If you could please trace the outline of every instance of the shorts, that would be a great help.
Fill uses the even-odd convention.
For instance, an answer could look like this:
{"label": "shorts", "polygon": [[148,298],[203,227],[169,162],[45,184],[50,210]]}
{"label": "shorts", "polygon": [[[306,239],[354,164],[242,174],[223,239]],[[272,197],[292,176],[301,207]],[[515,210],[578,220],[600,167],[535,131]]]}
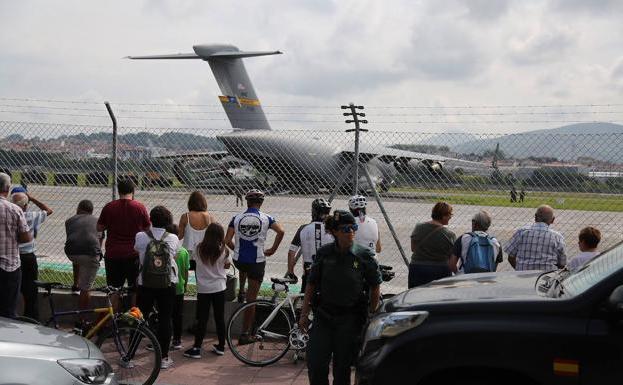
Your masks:
{"label": "shorts", "polygon": [[135,289],[139,272],[139,261],[138,257],[133,257],[129,258],[105,258],[105,265],[107,285],[115,287],[122,287],[127,280],[128,289]]}
{"label": "shorts", "polygon": [[266,262],[254,263],[242,263],[235,260],[233,262],[235,267],[242,273],[246,273],[248,278],[255,280],[262,281],[265,273],[265,268]]}
{"label": "shorts", "polygon": [[69,255],[68,257],[72,262],[74,264],[78,266],[78,288],[81,290],[87,291],[91,289],[96,277],[97,272],[100,266],[99,257],[95,256],[85,255]]}

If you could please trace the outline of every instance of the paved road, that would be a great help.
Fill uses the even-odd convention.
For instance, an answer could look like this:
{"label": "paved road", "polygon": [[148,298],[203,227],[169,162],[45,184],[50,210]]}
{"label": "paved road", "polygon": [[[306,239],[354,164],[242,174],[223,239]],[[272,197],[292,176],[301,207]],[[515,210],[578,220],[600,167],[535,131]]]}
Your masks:
{"label": "paved road", "polygon": [[[64,221],[74,214],[77,203],[82,199],[90,199],[94,202],[97,216],[103,205],[111,199],[110,189],[100,188],[31,185],[30,190],[32,194],[55,209],[55,213],[43,226],[38,236],[38,254],[50,256],[44,261],[68,262],[63,251],[65,239]],[[276,255],[269,257],[267,264],[267,276],[282,276],[286,269],[288,244],[299,225],[310,221],[310,207],[313,197],[290,196],[268,196],[262,210],[277,218],[286,228],[286,236]],[[598,212],[571,210],[557,210],[554,228],[563,233],[567,242],[568,256],[577,253],[577,235],[580,229],[590,224],[602,230],[604,248],[622,240],[623,213],[613,212]],[[485,207],[456,205],[450,228],[458,234],[468,231],[471,224],[471,217],[480,207],[488,210],[494,217],[491,231],[504,243],[508,241],[516,228],[533,221],[535,209],[516,207]],[[415,223],[430,219],[431,204],[420,200],[392,198],[387,200],[384,204],[408,258],[409,254],[409,236]],[[398,292],[406,287],[407,269],[376,203],[370,203],[368,212],[381,223],[380,227],[383,250],[379,257],[381,263],[393,265],[397,273],[395,279],[385,286],[384,292]],[[174,190],[170,191],[138,191],[135,197],[149,208],[158,205],[164,205],[172,211],[176,220],[185,212],[188,192]],[[235,206],[235,197],[221,194],[208,194],[208,209],[226,226],[231,217],[244,209]],[[337,197],[333,207],[347,208],[345,197]],[[507,271],[511,267],[505,262],[499,269]]]}

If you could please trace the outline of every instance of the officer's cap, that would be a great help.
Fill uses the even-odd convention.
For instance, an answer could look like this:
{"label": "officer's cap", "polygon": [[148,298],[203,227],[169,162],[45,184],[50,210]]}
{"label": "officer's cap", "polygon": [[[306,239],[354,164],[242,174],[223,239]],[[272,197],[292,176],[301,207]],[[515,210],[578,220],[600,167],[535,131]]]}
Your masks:
{"label": "officer's cap", "polygon": [[334,223],[337,225],[354,224],[356,223],[355,216],[354,218],[353,214],[348,211],[342,210],[335,210],[333,214]]}

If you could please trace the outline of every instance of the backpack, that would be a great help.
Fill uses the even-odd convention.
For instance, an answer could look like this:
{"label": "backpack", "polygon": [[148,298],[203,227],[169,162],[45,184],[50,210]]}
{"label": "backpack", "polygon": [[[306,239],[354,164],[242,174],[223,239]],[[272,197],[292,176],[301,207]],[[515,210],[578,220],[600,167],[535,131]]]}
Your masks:
{"label": "backpack", "polygon": [[464,273],[468,273],[491,272],[496,270],[496,267],[494,255],[494,248],[492,238],[487,235],[481,235],[474,233],[468,233],[472,236],[463,264]]}
{"label": "backpack", "polygon": [[143,286],[147,288],[168,288],[171,284],[171,269],[172,271],[170,252],[168,245],[164,240],[169,233],[165,232],[160,240],[155,239],[151,230],[144,232],[149,236],[150,240],[146,249],[142,269],[142,276]]}

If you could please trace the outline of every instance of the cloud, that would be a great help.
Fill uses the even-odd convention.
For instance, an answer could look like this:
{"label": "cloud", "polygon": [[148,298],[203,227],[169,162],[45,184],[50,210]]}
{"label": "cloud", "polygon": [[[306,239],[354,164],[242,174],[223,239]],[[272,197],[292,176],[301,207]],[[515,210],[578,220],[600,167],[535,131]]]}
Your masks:
{"label": "cloud", "polygon": [[467,28],[449,23],[440,23],[433,21],[417,25],[410,40],[409,52],[400,53],[406,56],[406,60],[421,77],[434,80],[465,80],[476,77],[485,71],[490,63],[485,50],[477,40]]}
{"label": "cloud", "polygon": [[513,39],[510,43],[510,50],[508,57],[514,64],[521,65],[535,65],[535,64],[552,62],[564,60],[568,51],[577,46],[577,37],[573,35],[570,31],[559,29],[550,29],[548,30],[539,30],[527,36]]}
{"label": "cloud", "polygon": [[552,10],[556,12],[577,13],[587,13],[593,15],[610,15],[614,16],[618,14],[620,16],[623,11],[623,3],[619,0],[553,0],[550,4]]}

